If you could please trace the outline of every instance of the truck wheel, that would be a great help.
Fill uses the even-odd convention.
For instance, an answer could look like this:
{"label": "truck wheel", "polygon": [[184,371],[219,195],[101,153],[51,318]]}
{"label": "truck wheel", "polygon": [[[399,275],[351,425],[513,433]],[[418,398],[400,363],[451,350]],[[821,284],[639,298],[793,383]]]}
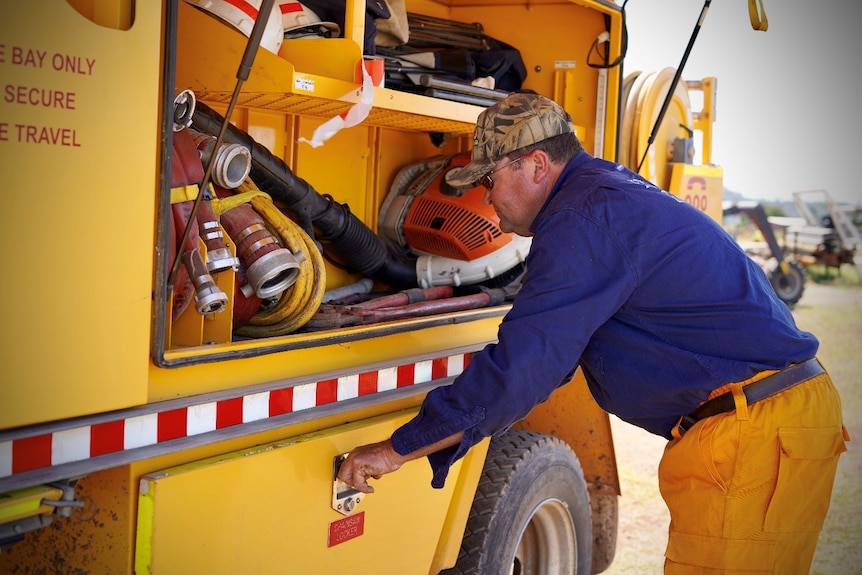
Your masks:
{"label": "truck wheel", "polygon": [[442,571],[440,575],[590,575],[592,542],[589,497],[581,466],[576,456],[567,444],[558,438],[533,432],[519,430],[507,432],[499,437],[492,438],[484,469],[469,516],[457,563],[454,568]]}
{"label": "truck wheel", "polygon": [[788,259],[788,274],[783,274],[779,266],[769,274],[770,282],[779,298],[788,305],[792,305],[798,302],[802,295],[804,290],[805,276],[805,270],[799,262]]}

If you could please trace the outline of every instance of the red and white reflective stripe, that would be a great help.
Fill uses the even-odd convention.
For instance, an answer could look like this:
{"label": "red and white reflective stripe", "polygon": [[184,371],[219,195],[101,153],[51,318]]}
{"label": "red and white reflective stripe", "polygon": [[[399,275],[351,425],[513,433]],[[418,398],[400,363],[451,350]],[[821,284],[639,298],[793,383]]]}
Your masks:
{"label": "red and white reflective stripe", "polygon": [[470,353],[450,356],[325,380],[249,394],[225,399],[124,417],[120,414],[117,419],[19,438],[0,442],[0,478],[148,446],[299,411],[459,375],[469,362]]}

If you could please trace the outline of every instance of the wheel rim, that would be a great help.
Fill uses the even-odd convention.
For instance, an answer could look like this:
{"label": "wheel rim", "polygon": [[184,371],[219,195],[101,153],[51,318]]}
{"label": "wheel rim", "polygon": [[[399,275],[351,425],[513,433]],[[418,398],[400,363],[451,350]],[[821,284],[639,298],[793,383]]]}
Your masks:
{"label": "wheel rim", "polygon": [[520,536],[515,556],[512,561],[511,575],[574,575],[577,570],[577,553],[576,532],[567,505],[562,501],[556,498],[543,500],[533,510]]}

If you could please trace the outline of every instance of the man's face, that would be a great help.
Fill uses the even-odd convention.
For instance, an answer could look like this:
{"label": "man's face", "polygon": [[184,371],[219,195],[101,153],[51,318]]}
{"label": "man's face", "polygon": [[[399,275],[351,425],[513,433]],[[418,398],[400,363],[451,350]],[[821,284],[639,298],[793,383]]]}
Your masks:
{"label": "man's face", "polygon": [[500,228],[505,232],[513,232],[522,236],[531,237],[530,226],[538,211],[541,206],[533,206],[531,190],[533,183],[530,177],[531,170],[528,165],[530,156],[526,155],[512,160],[505,158],[496,164],[494,168],[480,180],[485,189],[484,201],[493,206],[500,220]]}

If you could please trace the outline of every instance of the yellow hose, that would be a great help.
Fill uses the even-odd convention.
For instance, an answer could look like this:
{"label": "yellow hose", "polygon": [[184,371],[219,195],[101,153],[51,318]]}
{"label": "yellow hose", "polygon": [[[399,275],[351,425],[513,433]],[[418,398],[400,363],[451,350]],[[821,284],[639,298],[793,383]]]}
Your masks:
{"label": "yellow hose", "polygon": [[278,303],[271,308],[259,312],[251,318],[247,324],[235,330],[238,335],[257,338],[290,334],[306,324],[317,311],[322,301],[325,290],[325,265],[322,255],[313,241],[302,228],[277,208],[268,195],[258,189],[248,177],[237,189],[238,194],[230,197],[219,199],[215,208],[217,213],[222,213],[240,203],[249,202],[256,211],[264,220],[273,233],[279,237],[285,247],[295,254],[302,253],[306,257],[299,265],[299,275],[295,283],[281,294]]}

